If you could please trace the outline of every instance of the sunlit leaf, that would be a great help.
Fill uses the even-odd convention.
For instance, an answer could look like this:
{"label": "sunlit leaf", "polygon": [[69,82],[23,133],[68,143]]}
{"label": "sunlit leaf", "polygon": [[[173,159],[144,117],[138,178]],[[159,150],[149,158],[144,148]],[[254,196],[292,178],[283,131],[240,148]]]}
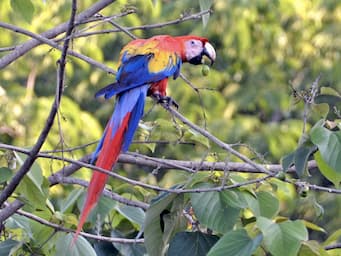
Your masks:
{"label": "sunlit leaf", "polygon": [[341,180],[341,173],[337,172],[326,163],[323,159],[321,155],[320,151],[319,151],[314,154],[314,158],[320,171],[324,177],[325,177],[333,183],[336,188],[338,188],[340,184]]}
{"label": "sunlit leaf", "polygon": [[280,223],[276,223],[269,219],[262,217],[257,217],[257,225],[261,231],[264,237],[264,242],[267,249],[275,256],[296,256],[300,247],[302,241],[306,241],[308,238],[308,233],[305,226],[303,222],[298,220],[296,221],[285,221]]}
{"label": "sunlit leaf", "polygon": [[299,256],[327,256],[329,255],[325,249],[316,241],[312,240],[308,241],[305,241],[303,242],[299,252],[298,255]]}
{"label": "sunlit leaf", "polygon": [[324,161],[333,169],[337,172],[341,173],[341,131],[331,131],[324,127],[323,128],[324,121],[320,120],[310,131],[311,140],[318,148]]}
{"label": "sunlit leaf", "polygon": [[324,229],[321,227],[311,222],[304,220],[302,220],[305,226],[310,229],[312,230],[321,232],[326,233],[325,229]]}
{"label": "sunlit leaf", "polygon": [[229,231],[214,245],[208,254],[208,256],[251,256],[255,250],[260,244],[262,240],[262,235],[258,235],[257,237],[253,239],[248,236],[247,232],[243,229],[239,229],[237,230]]}
{"label": "sunlit leaf", "polygon": [[179,232],[174,236],[173,240],[171,240],[167,254],[167,255],[172,256],[178,255],[185,256],[205,256],[212,246],[217,242],[219,238],[214,235],[205,234],[200,232]]}
{"label": "sunlit leaf", "polygon": [[268,192],[264,191],[259,191],[261,192],[256,193],[256,196],[254,196],[249,193],[244,193],[244,199],[247,203],[247,207],[250,208],[253,213],[256,217],[261,216],[271,218],[275,216],[278,213],[279,209],[279,202],[277,198],[275,196]]}

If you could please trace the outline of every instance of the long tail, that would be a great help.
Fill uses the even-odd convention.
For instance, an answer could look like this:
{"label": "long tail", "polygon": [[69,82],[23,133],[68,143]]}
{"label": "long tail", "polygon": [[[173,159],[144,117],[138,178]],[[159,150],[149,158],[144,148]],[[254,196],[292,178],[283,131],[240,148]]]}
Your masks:
{"label": "long tail", "polygon": [[[132,89],[123,93],[118,97],[114,112],[108,123],[103,135],[92,158],[93,162],[97,159],[96,166],[107,170],[111,170],[117,161],[120,152],[126,152],[128,149],[132,141],[134,133],[143,114],[146,95],[149,87],[146,85]],[[75,242],[86,220],[92,209],[97,203],[107,181],[108,175],[94,170],[92,176],[89,186],[85,202],[73,241]]]}

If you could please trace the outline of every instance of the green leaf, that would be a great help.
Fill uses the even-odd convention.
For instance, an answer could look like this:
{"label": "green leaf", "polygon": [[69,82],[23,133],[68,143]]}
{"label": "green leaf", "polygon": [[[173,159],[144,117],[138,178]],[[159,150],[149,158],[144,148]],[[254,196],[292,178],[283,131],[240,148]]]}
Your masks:
{"label": "green leaf", "polygon": [[337,189],[339,187],[341,180],[341,173],[337,172],[326,163],[323,159],[319,150],[314,154],[314,158],[320,171],[324,177],[331,181]]}
{"label": "green leaf", "polygon": [[324,246],[331,245],[333,243],[338,242],[338,241],[341,236],[341,229],[338,229],[334,231],[327,239],[328,240],[325,240],[323,244]]}
{"label": "green leaf", "polygon": [[243,192],[241,192],[237,190],[228,190],[221,193],[221,199],[228,205],[234,208],[243,208],[247,207],[247,205],[243,200]]}
{"label": "green leaf", "polygon": [[294,158],[295,170],[299,177],[301,177],[303,176],[306,169],[306,166],[310,156],[316,149],[316,148],[313,144],[312,146],[310,145],[302,144],[296,149]]}
{"label": "green leaf", "polygon": [[299,220],[295,221],[285,221],[278,224],[269,219],[262,217],[258,217],[256,222],[258,227],[261,231],[264,237],[264,242],[267,249],[275,256],[296,256],[300,247],[302,241],[306,241],[308,238],[308,233],[306,228],[303,222]]}
{"label": "green leaf", "polygon": [[94,249],[97,255],[98,256],[106,256],[110,255],[111,256],[115,256],[119,254],[119,251],[114,247],[112,243],[104,241],[99,241],[94,243]]}
{"label": "green leaf", "polygon": [[145,228],[144,233],[145,241],[145,245],[149,256],[157,256],[161,255],[168,241],[163,241],[163,232],[161,228],[161,214],[171,203],[175,198],[176,194],[165,193],[161,193],[156,199],[155,198],[146,212],[145,222],[144,226]]}
{"label": "green leaf", "polygon": [[326,231],[321,227],[311,222],[304,220],[302,220],[305,226],[310,229],[312,230],[321,232],[326,233]]}
{"label": "green leaf", "polygon": [[6,222],[6,228],[13,229],[19,229],[26,235],[30,238],[33,239],[33,233],[31,229],[30,222],[28,218],[15,214],[14,213]]}
{"label": "green leaf", "polygon": [[324,161],[332,168],[337,172],[341,174],[341,131],[331,131],[324,127],[323,126],[324,122],[325,121],[321,120],[313,126],[310,132],[311,140],[318,148]]}
{"label": "green leaf", "polygon": [[[96,206],[91,212],[88,217],[87,221],[94,224],[95,223],[99,221],[100,219],[101,223],[108,214],[115,206],[117,202],[107,197],[101,196],[99,201]],[[81,200],[78,201],[78,207],[81,211],[84,204],[86,194],[87,193],[83,192],[83,197],[82,195]]]}
{"label": "green leaf", "polygon": [[217,242],[219,238],[214,235],[205,234],[200,232],[180,232],[175,235],[173,239],[170,243],[169,248],[167,255],[172,256],[178,255],[185,256],[205,256],[212,246]]}
{"label": "green leaf", "polygon": [[78,199],[80,197],[84,190],[82,189],[73,189],[69,194],[66,199],[63,200],[61,204],[60,211],[62,213],[64,213],[70,209]]}
{"label": "green leaf", "polygon": [[34,11],[34,7],[31,1],[32,0],[11,0],[11,8],[12,8],[14,12],[23,17],[26,22],[31,23],[33,17]]}
{"label": "green leaf", "polygon": [[283,170],[286,171],[294,164],[295,151],[291,153],[282,157],[281,161]]}
{"label": "green leaf", "polygon": [[0,167],[0,183],[6,182],[7,181],[11,178],[13,173],[11,169],[6,167]]}
{"label": "green leaf", "polygon": [[262,240],[262,235],[258,235],[254,240],[250,238],[247,233],[243,228],[238,230],[230,231],[225,234],[212,248],[208,254],[208,256],[247,256],[251,255],[260,244]]}
{"label": "green leaf", "polygon": [[43,191],[42,193],[41,187],[37,187],[35,183],[33,181],[27,174],[22,180],[18,186],[16,190],[16,191],[20,196],[21,197],[25,199],[25,208],[34,209],[45,209],[46,207],[47,193],[46,195]]}
{"label": "green leaf", "polygon": [[[212,0],[199,0],[200,10],[200,11],[209,10],[212,5]],[[209,13],[207,14],[206,14],[202,16],[203,25],[204,29],[207,25],[210,15]]]}
{"label": "green leaf", "polygon": [[[232,207],[226,202],[226,197],[223,196],[224,192],[222,192],[215,192],[195,193],[191,193],[191,201],[195,214],[198,219],[200,223],[205,225],[209,228],[220,233],[224,233],[232,228],[236,222],[241,209]],[[211,184],[205,183],[194,187],[197,188],[209,188],[214,186]]]}
{"label": "green leaf", "polygon": [[299,252],[298,256],[327,256],[329,255],[326,251],[317,241],[311,240],[312,241],[307,241],[303,242]]}
{"label": "green leaf", "polygon": [[270,193],[265,191],[261,191],[257,193],[256,192],[256,197],[254,196],[249,193],[244,193],[244,199],[247,203],[247,205],[256,217],[261,216],[269,218],[272,218],[278,213],[279,209],[279,202],[277,198]]}
{"label": "green leaf", "polygon": [[95,251],[91,245],[86,239],[81,236],[80,235],[74,244],[72,244],[73,239],[73,235],[71,234],[59,233],[59,236],[56,243],[56,251],[55,255],[59,255],[78,256],[97,256]]}
{"label": "green leaf", "polygon": [[0,255],[10,255],[11,250],[16,247],[19,243],[18,241],[10,239],[8,239],[2,242],[0,242]]}
{"label": "green leaf", "polygon": [[[144,246],[143,245],[134,243],[135,244],[129,244],[117,243],[113,242],[114,247],[119,251],[121,255],[137,256],[141,256],[146,255],[146,250]],[[122,238],[123,236],[122,234],[114,230],[111,233],[111,237],[116,238]]]}
{"label": "green leaf", "polygon": [[191,141],[199,143],[203,145],[208,148],[210,148],[210,141],[205,137],[199,133],[191,129],[187,130],[189,131],[191,135],[187,138],[189,142],[190,141]]}
{"label": "green leaf", "polygon": [[138,224],[141,228],[142,227],[144,222],[145,216],[145,212],[140,208],[135,207],[122,204],[117,204],[117,205],[115,208],[117,211],[131,221]]}
{"label": "green leaf", "polygon": [[294,152],[293,152],[285,156],[281,159],[282,166],[284,171],[286,171],[293,165],[295,165],[295,169],[298,176],[303,176],[308,160],[310,156],[316,149],[314,145],[301,144]]}
{"label": "green leaf", "polygon": [[186,229],[187,225],[187,219],[183,217],[183,209],[185,208],[184,203],[184,195],[182,194],[176,197],[172,202],[172,206],[169,213],[165,211],[162,215],[163,225],[164,226],[163,233],[163,240],[169,242],[176,232],[181,231]]}

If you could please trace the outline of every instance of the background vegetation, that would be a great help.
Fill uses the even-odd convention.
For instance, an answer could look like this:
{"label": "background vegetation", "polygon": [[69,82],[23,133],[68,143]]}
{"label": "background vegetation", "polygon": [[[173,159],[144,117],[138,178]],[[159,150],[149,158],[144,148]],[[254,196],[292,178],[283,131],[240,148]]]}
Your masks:
{"label": "background vegetation", "polygon": [[[53,1],[5,0],[0,2],[1,31],[0,48],[0,178],[3,197],[0,254],[25,255],[127,255],[160,255],[168,251],[170,255],[202,255],[275,255],[340,255],[341,199],[340,195],[341,167],[340,97],[341,83],[341,2],[336,0],[228,1],[218,0],[182,1],[96,1],[114,3],[104,5],[96,14],[77,23],[71,37],[69,49],[95,60],[92,64],[77,57],[67,55],[61,102],[52,128],[28,173],[9,196],[4,192],[17,172],[21,171],[46,123],[60,81],[61,51],[46,42],[21,54],[9,64],[5,59],[20,51],[20,46],[32,38],[24,31],[40,34],[70,20],[72,2],[63,0]],[[107,194],[115,199],[103,198],[83,229],[94,236],[82,236],[73,248],[64,245],[73,239],[69,231],[75,229],[85,192],[83,180],[89,179],[92,170],[80,161],[70,163],[69,159],[86,161],[112,112],[114,100],[94,99],[94,92],[113,81],[120,49],[131,39],[126,29],[140,39],[159,34],[181,35],[194,34],[207,37],[217,50],[217,61],[205,77],[200,67],[183,65],[182,73],[190,82],[180,79],[170,82],[168,92],[180,105],[179,112],[157,105],[149,99],[130,154],[123,156],[114,173],[132,179],[131,183],[115,178],[109,179]],[[61,47],[65,44],[65,30],[52,36],[42,35]],[[86,0],[77,2],[77,14],[94,6],[95,0]],[[233,150],[252,160],[253,166],[242,163]],[[167,159],[184,161],[167,166]],[[182,167],[191,162],[186,171]]]}

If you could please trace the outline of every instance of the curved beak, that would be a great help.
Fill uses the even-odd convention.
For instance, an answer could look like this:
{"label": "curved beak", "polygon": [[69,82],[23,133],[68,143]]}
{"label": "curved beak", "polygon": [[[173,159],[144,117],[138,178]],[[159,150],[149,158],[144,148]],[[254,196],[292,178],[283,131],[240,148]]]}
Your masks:
{"label": "curved beak", "polygon": [[212,66],[216,58],[216,53],[214,48],[210,43],[206,42],[203,50],[203,55],[205,55],[211,60],[211,64]]}

